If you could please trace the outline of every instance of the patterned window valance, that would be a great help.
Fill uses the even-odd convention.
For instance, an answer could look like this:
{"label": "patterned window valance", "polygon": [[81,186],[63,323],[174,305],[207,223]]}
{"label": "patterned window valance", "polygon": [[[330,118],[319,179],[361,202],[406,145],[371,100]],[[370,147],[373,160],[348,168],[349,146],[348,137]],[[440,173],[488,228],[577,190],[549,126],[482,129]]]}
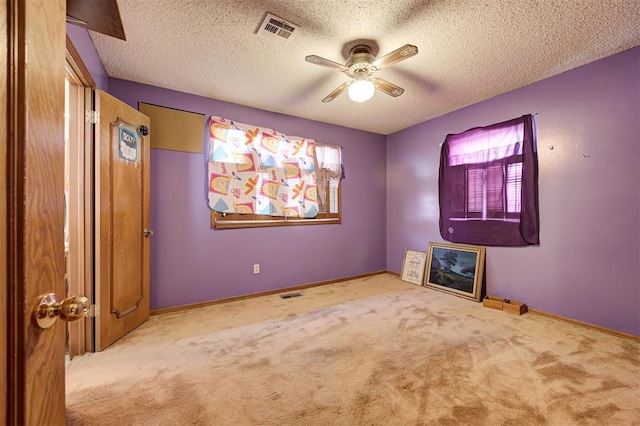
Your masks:
{"label": "patterned window valance", "polygon": [[266,215],[272,216],[312,218],[318,215],[318,205],[315,168],[315,140],[286,135],[275,130],[252,126],[212,115],[209,121],[207,176],[207,191],[209,208],[217,212]]}

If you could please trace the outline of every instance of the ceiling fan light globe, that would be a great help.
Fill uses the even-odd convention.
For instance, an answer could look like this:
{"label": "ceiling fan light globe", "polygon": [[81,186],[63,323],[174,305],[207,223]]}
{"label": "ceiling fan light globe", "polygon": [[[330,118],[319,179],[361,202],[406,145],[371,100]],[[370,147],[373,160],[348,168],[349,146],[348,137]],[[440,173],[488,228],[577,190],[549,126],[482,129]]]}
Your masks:
{"label": "ceiling fan light globe", "polygon": [[348,95],[351,100],[357,102],[364,102],[372,98],[375,90],[374,84],[370,81],[365,79],[358,79],[349,85],[348,91]]}

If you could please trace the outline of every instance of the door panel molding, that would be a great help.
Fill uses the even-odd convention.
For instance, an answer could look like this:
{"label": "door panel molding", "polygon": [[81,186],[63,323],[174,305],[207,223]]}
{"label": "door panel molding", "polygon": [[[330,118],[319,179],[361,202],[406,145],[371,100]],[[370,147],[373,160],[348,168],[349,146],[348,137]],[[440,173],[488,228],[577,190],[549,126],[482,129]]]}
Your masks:
{"label": "door panel molding", "polygon": [[[141,236],[145,225],[143,202],[141,198],[144,181],[144,170],[147,166],[142,149],[136,163],[121,162],[117,141],[120,127],[134,131],[140,141],[144,140],[137,126],[117,115],[115,121],[111,123],[111,157],[109,182],[112,186],[109,216],[111,220],[110,228],[111,256],[113,278],[110,284],[111,301],[111,311],[119,320],[139,308],[144,299],[145,293],[145,288],[140,265],[133,265],[129,262],[132,250],[139,253],[132,259],[144,259],[144,240]],[[130,283],[125,289],[116,284],[120,282]],[[132,188],[136,188],[136,192],[130,192]],[[135,163],[135,167],[130,166]]]}

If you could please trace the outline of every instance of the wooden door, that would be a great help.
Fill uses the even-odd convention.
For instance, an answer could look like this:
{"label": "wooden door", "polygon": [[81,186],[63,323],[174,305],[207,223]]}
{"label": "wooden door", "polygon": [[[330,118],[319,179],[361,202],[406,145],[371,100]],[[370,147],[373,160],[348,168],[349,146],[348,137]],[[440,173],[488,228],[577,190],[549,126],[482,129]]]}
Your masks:
{"label": "wooden door", "polygon": [[0,314],[0,356],[6,368],[0,375],[1,415],[0,423],[26,425],[65,425],[64,350],[65,325],[61,320],[43,331],[32,323],[32,312],[38,295],[55,291],[61,297],[64,293],[64,194],[63,190],[64,138],[65,0],[8,0],[0,4],[0,18],[3,24],[0,39],[2,50],[0,62],[0,112],[0,224],[0,300],[2,307]]}
{"label": "wooden door", "polygon": [[150,138],[145,134],[150,124],[149,118],[115,98],[97,89],[95,99],[96,108],[99,113],[99,124],[96,133],[95,187],[96,301],[99,311],[96,316],[96,351],[102,350],[147,320],[149,316],[150,233],[144,231],[149,229],[149,172]]}

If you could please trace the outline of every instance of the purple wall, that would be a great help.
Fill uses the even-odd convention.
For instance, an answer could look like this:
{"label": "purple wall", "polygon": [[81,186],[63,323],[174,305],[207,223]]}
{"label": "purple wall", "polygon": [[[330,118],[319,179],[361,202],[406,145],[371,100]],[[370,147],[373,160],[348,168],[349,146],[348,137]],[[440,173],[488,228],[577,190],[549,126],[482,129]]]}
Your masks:
{"label": "purple wall", "polygon": [[[151,249],[151,308],[156,309],[236,296],[384,270],[386,266],[385,237],[386,140],[384,136],[269,112],[201,97],[115,79],[109,79],[110,93],[135,108],[143,102],[211,115],[217,115],[253,125],[273,128],[284,133],[312,138],[316,141],[343,145],[347,179],[342,183],[343,223],[338,225],[302,226],[212,231],[210,227],[210,214],[205,197],[205,175],[203,154],[198,154],[152,149],[151,158],[151,225],[154,231]],[[261,274],[254,275],[251,268],[254,263],[260,263]]]}
{"label": "purple wall", "polygon": [[[636,48],[406,129],[387,137],[110,78],[107,77],[87,31],[67,24],[67,31],[99,87],[136,108],[139,101],[223,117],[344,146],[348,178],[343,185],[343,225],[211,231],[204,193],[204,168],[202,155],[152,149],[151,220],[155,233],[152,244],[152,309],[188,304],[382,270],[400,271],[405,248],[425,250],[429,241],[442,241],[438,231],[438,196],[437,192],[439,145],[446,135],[535,112],[539,147],[541,238],[540,247],[514,248],[487,247],[486,273],[487,293],[523,301],[533,308],[640,336],[640,48]],[[280,253],[289,238],[297,240],[299,258],[287,258]],[[261,263],[261,275],[252,275],[252,264]]]}
{"label": "purple wall", "polygon": [[439,145],[448,133],[458,133],[473,127],[487,125],[535,112],[539,158],[539,185],[541,230],[539,246],[522,248],[486,248],[486,270],[487,294],[503,296],[526,302],[529,306],[558,315],[634,334],[640,336],[640,47],[613,56],[395,133],[387,138],[387,270],[400,271],[405,248],[425,251],[429,241],[442,242],[438,226],[438,187]]}
{"label": "purple wall", "polygon": [[66,31],[74,46],[80,55],[85,65],[89,71],[96,84],[96,88],[107,92],[109,88],[108,83],[108,77],[88,32],[86,29],[75,25],[66,24]]}

